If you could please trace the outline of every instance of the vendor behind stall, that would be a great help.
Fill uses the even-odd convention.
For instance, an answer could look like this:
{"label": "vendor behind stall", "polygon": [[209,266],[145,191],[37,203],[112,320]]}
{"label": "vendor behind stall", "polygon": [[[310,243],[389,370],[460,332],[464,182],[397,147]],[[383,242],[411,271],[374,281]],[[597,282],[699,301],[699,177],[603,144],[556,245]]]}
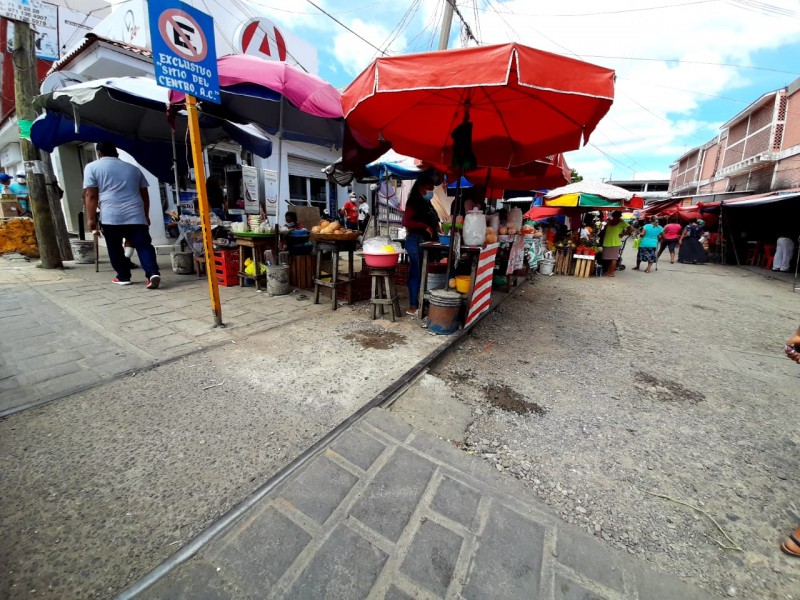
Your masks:
{"label": "vendor behind stall", "polygon": [[299,229],[303,229],[303,225],[298,221],[297,213],[294,211],[287,211],[285,214],[285,222],[284,227],[291,230]]}
{"label": "vendor behind stall", "polygon": [[414,183],[408,196],[402,223],[407,232],[405,243],[405,249],[409,258],[408,286],[410,307],[406,313],[417,317],[419,290],[421,283],[421,271],[422,257],[420,244],[435,239],[439,231],[439,217],[431,202],[433,197],[434,181],[429,177],[423,176]]}

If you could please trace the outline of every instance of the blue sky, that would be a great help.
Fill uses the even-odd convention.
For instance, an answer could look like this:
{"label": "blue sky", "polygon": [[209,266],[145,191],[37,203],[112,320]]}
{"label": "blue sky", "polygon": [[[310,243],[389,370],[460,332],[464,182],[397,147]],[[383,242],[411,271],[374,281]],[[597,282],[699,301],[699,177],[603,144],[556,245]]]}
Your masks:
{"label": "blue sky", "polygon": [[[449,47],[463,46],[465,23],[481,45],[514,41],[615,69],[618,77],[615,104],[585,147],[567,155],[568,163],[586,177],[599,179],[668,178],[670,164],[687,150],[716,137],[720,126],[764,93],[782,87],[800,77],[800,0],[644,0],[640,3],[627,0],[564,0],[558,3],[544,3],[527,0],[457,0],[460,17],[454,18]],[[320,75],[338,87],[347,85],[377,54],[374,45],[392,55],[436,48],[444,0],[312,0],[332,16],[326,16],[307,0],[250,0],[261,5],[276,23],[318,47]],[[357,33],[358,37],[334,21],[333,17]]]}

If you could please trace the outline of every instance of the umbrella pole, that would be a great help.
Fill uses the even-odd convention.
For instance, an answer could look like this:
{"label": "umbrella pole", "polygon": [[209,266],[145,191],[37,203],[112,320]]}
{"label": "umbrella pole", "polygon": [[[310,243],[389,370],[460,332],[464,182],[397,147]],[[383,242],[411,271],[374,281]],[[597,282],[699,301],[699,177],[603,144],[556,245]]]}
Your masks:
{"label": "umbrella pole", "polygon": [[453,264],[454,248],[456,237],[456,225],[457,217],[460,213],[461,191],[461,179],[463,176],[463,168],[462,168],[457,182],[456,193],[455,200],[454,198],[455,208],[451,212],[450,241],[448,251],[448,279],[455,275],[455,269]]}
{"label": "umbrella pole", "polygon": [[173,158],[173,168],[175,188],[174,191],[174,197],[176,210],[176,214],[180,217],[180,203],[179,180],[177,160],[177,152],[176,147],[175,132],[171,131],[171,139]]}

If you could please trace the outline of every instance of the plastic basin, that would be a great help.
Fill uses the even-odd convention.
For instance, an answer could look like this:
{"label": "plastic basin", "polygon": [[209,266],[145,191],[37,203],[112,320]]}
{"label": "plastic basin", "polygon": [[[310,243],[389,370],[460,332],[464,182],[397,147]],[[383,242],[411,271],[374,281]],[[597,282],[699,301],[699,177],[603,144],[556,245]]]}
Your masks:
{"label": "plastic basin", "polygon": [[471,276],[467,275],[462,276],[456,276],[456,288],[458,292],[465,294],[469,294],[471,285]]}
{"label": "plastic basin", "polygon": [[399,258],[399,253],[371,254],[363,253],[364,259],[367,266],[378,268],[389,268],[394,267],[397,265]]}
{"label": "plastic basin", "polygon": [[438,236],[440,244],[447,245],[449,246],[451,238],[451,236],[449,235],[445,235],[439,234]]}

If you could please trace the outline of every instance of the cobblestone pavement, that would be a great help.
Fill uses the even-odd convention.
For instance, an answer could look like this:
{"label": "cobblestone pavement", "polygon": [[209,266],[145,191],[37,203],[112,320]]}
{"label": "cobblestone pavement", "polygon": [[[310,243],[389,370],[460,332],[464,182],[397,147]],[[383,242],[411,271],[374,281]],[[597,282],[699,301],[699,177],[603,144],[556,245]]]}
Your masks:
{"label": "cobblestone pavement", "polygon": [[589,535],[568,526],[524,494],[520,486],[508,481],[482,462],[469,458],[446,442],[415,430],[397,415],[376,408],[270,494],[258,501],[229,527],[210,541],[194,558],[171,571],[136,597],[142,600],[182,598],[226,599],[281,598],[383,599],[484,598],[562,600],[694,600],[708,595],[676,578],[647,570],[643,564],[600,545]]}
{"label": "cobblestone pavement", "polygon": [[160,290],[145,290],[142,272],[135,270],[133,280],[140,283],[130,286],[118,286],[111,283],[110,265],[102,263],[98,274],[93,265],[70,264],[69,269],[46,271],[25,260],[4,258],[0,260],[0,349],[3,361],[0,365],[0,415],[62,397],[130,371],[158,364],[216,344],[233,341],[330,309],[328,303],[312,304],[310,292],[303,298],[297,293],[278,297],[256,292],[254,287],[220,287],[225,329],[214,329],[206,281],[191,275],[178,275],[164,269]]}

